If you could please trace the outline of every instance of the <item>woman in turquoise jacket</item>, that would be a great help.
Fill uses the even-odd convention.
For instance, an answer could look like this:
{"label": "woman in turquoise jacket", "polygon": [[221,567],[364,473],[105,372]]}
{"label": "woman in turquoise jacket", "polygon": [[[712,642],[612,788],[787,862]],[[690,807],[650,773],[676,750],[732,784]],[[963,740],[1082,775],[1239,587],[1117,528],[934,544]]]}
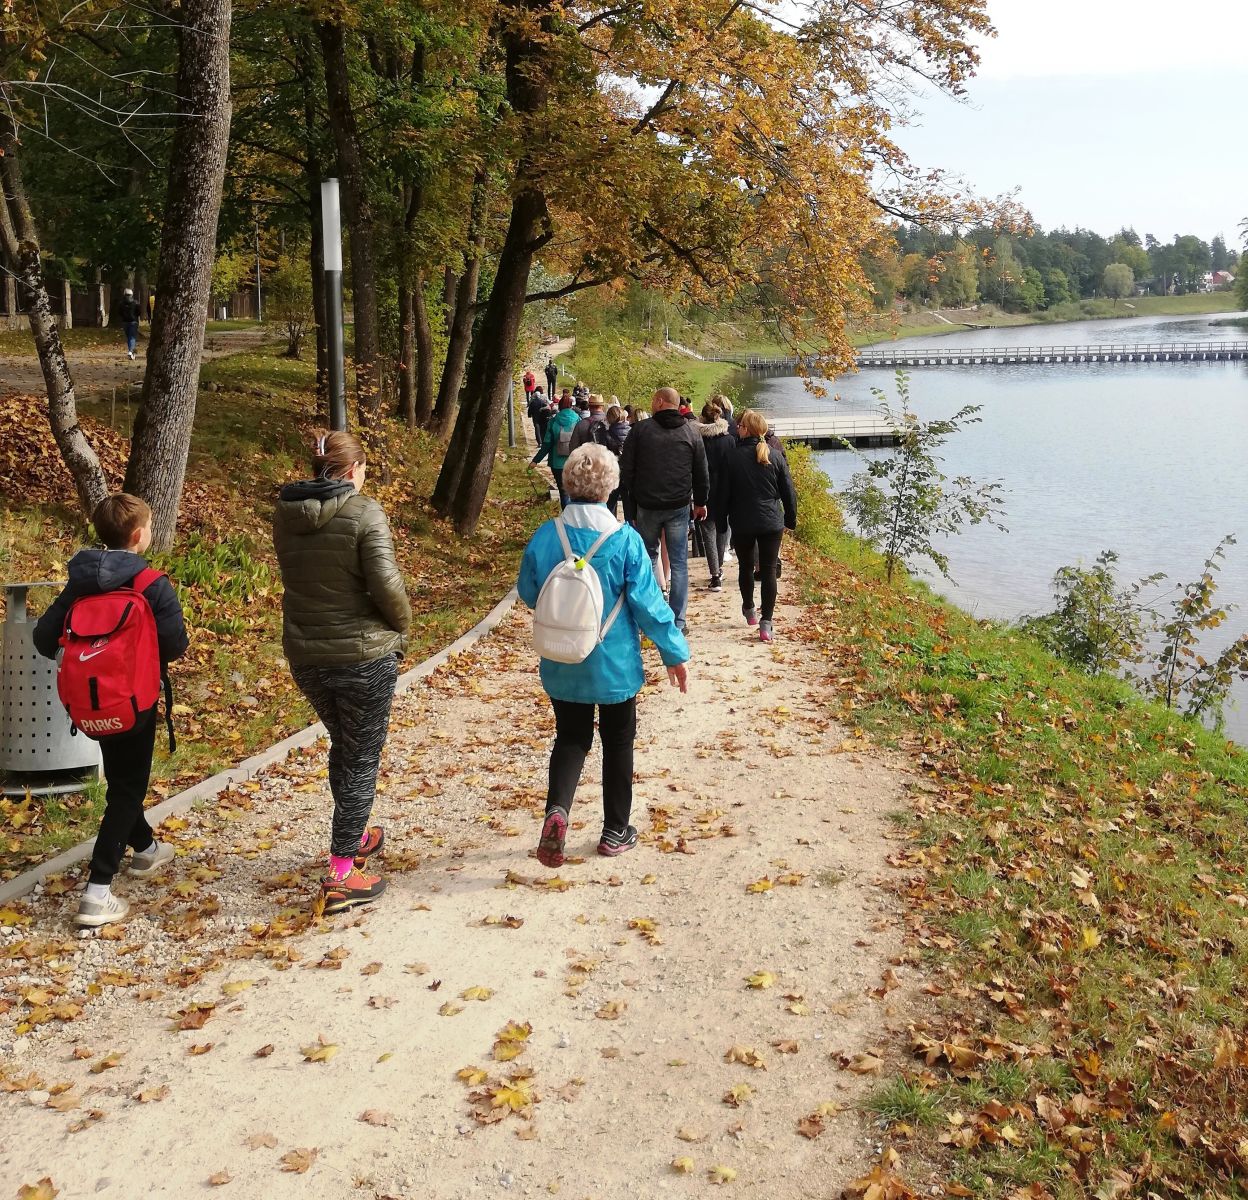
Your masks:
{"label": "woman in turquoise jacket", "polygon": [[[561,867],[571,804],[593,737],[596,707],[603,750],[603,830],[597,853],[614,857],[635,847],[638,832],[630,823],[637,696],[645,682],[639,632],[653,640],[674,686],[686,692],[689,649],[657,584],[642,537],[629,525],[620,525],[605,504],[619,483],[619,463],[609,449],[589,443],[571,453],[561,471],[570,500],[559,519],[574,553],[583,554],[605,533],[611,533],[589,563],[601,582],[604,614],[612,612],[622,593],[625,602],[602,642],[579,664],[540,660],[540,678],[555,711],[556,735],[550,761],[546,812],[536,857],[547,867]],[[555,521],[548,521],[535,532],[523,555],[517,586],[521,600],[534,609],[545,580],[565,556]]]}
{"label": "woman in turquoise jacket", "polygon": [[572,396],[565,395],[559,401],[559,410],[549,422],[539,450],[531,461],[535,465],[548,457],[550,465],[560,497],[561,507],[567,507],[568,497],[563,485],[562,476],[569,453],[559,453],[561,441],[570,453],[570,434],[581,418]]}

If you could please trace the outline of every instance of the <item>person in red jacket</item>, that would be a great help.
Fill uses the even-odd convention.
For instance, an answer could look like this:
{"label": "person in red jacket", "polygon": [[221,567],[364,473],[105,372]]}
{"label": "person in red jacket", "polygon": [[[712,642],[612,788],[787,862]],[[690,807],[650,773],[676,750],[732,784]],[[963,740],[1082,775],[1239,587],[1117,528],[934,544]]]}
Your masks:
{"label": "person in red jacket", "polygon": [[523,385],[525,393],[526,401],[530,398],[536,386],[536,377],[531,368],[526,370],[523,376]]}

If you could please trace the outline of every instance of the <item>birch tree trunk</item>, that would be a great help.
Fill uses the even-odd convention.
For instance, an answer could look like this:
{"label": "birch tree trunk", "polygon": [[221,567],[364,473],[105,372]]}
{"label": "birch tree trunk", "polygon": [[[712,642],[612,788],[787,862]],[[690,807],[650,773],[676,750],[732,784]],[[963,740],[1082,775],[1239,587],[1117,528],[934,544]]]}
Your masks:
{"label": "birch tree trunk", "polygon": [[157,284],[157,303],[151,327],[146,376],[126,477],[126,489],[146,499],[153,509],[153,549],[166,552],[173,543],[193,425],[227,151],[231,114],[229,49],[231,0],[182,0],[177,93],[180,118],[172,142]]}
{"label": "birch tree trunk", "polygon": [[0,240],[0,248],[14,265],[30,300],[27,315],[44,378],[51,429],[62,458],[72,476],[80,507],[88,521],[97,505],[107,494],[107,483],[98,458],[78,420],[73,380],[60,338],[43,272],[37,231],[22,179],[16,131],[9,120],[0,120]]}

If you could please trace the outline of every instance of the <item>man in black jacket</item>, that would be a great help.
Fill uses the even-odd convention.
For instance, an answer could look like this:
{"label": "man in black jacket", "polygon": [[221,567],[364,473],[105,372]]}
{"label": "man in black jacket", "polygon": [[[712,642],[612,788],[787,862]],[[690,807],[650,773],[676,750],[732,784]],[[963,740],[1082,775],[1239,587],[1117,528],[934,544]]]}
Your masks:
{"label": "man in black jacket", "polygon": [[135,360],[140,314],[140,307],[134,296],[132,289],[126,288],[123,293],[123,297],[119,306],[118,313],[126,339],[128,356],[131,360]]}
{"label": "man in black jacket", "polygon": [[547,382],[547,388],[549,396],[554,397],[556,393],[558,371],[553,361],[553,358],[548,357],[548,361],[545,368],[545,375]]}
{"label": "man in black jacket", "polygon": [[665,534],[671,572],[669,602],[679,628],[685,632],[688,591],[688,567],[687,558],[691,495],[696,519],[704,521],[709,493],[709,475],[703,439],[679,411],[680,399],[678,391],[667,386],[654,393],[651,406],[652,418],[638,423],[625,441],[620,464],[621,488],[625,501],[625,515],[636,525],[657,568],[660,538]]}

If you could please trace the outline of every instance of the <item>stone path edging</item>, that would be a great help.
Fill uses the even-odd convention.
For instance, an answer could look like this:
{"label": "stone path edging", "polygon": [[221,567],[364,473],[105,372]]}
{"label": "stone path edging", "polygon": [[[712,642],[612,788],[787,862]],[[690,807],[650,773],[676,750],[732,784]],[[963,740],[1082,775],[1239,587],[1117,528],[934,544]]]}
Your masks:
{"label": "stone path edging", "polygon": [[[214,798],[235,784],[249,780],[261,771],[285,759],[290,752],[313,744],[326,734],[325,727],[319,721],[233,767],[208,778],[148,809],[145,814],[154,826],[169,817],[184,811],[201,801]],[[495,629],[513,608],[519,598],[514,587],[478,624],[454,642],[399,677],[395,695],[401,695],[455,656],[464,652]],[[55,857],[0,885],[0,904],[20,898],[28,893],[47,876],[58,873],[89,857],[94,846],[94,837],[62,852]]]}

